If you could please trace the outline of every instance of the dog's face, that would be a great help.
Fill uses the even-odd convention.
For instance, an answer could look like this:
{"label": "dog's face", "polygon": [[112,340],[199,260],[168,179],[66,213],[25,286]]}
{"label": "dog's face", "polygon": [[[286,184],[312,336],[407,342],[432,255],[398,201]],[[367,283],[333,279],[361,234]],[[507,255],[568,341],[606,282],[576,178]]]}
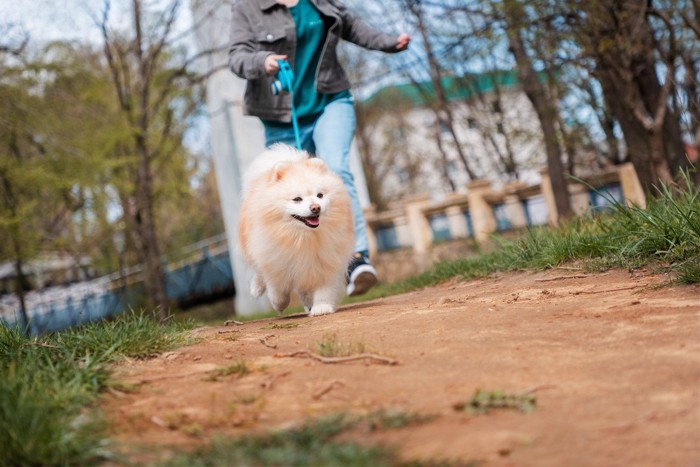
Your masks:
{"label": "dog's face", "polygon": [[273,170],[270,182],[272,191],[276,199],[275,205],[280,211],[283,222],[297,228],[308,230],[320,227],[326,219],[334,197],[338,189],[339,180],[336,176],[332,175],[326,165],[318,159],[313,158],[299,163],[279,163]]}

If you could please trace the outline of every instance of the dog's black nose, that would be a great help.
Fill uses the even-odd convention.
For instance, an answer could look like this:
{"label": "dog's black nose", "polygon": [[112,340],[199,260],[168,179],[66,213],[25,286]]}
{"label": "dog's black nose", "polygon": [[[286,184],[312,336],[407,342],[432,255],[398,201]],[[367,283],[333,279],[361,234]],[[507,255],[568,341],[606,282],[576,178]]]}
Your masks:
{"label": "dog's black nose", "polygon": [[320,205],[316,204],[312,204],[310,207],[310,212],[311,210],[312,214],[317,215],[320,213],[321,209]]}

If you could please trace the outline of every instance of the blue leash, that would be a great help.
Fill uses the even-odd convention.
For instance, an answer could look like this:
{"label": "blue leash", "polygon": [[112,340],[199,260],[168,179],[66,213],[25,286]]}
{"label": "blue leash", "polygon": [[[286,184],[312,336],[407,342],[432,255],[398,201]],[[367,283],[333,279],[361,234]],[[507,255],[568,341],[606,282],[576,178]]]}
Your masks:
{"label": "blue leash", "polygon": [[301,150],[301,143],[297,118],[296,111],[294,104],[294,93],[293,91],[294,75],[290,65],[286,60],[278,60],[278,62],[280,69],[277,74],[277,81],[272,84],[272,91],[275,95],[282,91],[288,91],[291,95],[291,115],[297,149]]}

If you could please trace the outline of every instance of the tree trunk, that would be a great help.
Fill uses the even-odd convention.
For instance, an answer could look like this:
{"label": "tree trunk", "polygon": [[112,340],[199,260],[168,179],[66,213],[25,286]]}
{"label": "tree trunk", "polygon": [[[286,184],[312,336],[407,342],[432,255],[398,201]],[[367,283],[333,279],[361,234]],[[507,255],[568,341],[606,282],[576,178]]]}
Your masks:
{"label": "tree trunk", "polygon": [[20,303],[20,317],[22,321],[21,328],[25,335],[29,335],[30,331],[30,325],[26,305],[25,294],[26,278],[23,269],[23,263],[19,243],[16,239],[14,239],[15,255],[15,262],[14,262],[16,278],[16,287],[15,291]]}
{"label": "tree trunk", "polygon": [[387,204],[382,195],[381,190],[381,181],[378,177],[378,174],[371,157],[372,151],[372,145],[370,135],[368,135],[369,130],[365,114],[361,107],[357,103],[355,107],[356,119],[356,133],[359,152],[364,166],[368,192],[371,201],[379,212],[384,210]]}
{"label": "tree trunk", "polygon": [[596,64],[594,73],[602,85],[605,97],[621,127],[628,147],[628,156],[637,171],[642,185],[648,193],[660,182],[670,183],[678,172],[687,166],[678,118],[669,107],[669,96],[674,93],[673,70],[667,66],[667,74],[663,84],[659,81],[654,34],[648,16],[650,3],[633,0],[618,2],[589,2],[582,4],[588,20],[582,31],[581,40],[587,47]]}
{"label": "tree trunk", "polygon": [[148,158],[148,151],[143,138],[137,137],[136,148],[139,159],[136,192],[135,190],[136,210],[136,227],[140,241],[141,255],[143,263],[143,278],[148,304],[156,307],[155,314],[160,321],[166,320],[169,316],[169,308],[165,290],[164,275],[159,244],[156,234],[155,218],[152,199],[153,183],[150,165]]}
{"label": "tree trunk", "polygon": [[[521,31],[510,25],[508,29],[509,48],[515,59],[519,78],[525,92],[532,104],[538,116],[542,130],[547,157],[547,166],[553,188],[558,219],[570,217],[572,212],[562,159],[562,155],[556,129],[558,117],[557,105],[548,96],[544,85],[535,71],[530,58],[527,54]],[[512,20],[509,24],[517,24],[518,20],[523,17],[522,6],[515,2],[509,2],[506,9]]]}

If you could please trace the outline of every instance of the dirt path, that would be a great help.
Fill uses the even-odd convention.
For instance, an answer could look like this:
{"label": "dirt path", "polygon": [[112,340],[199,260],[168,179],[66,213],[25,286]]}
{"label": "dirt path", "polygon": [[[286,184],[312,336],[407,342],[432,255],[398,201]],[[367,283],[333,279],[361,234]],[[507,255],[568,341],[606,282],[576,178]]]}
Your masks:
{"label": "dirt path", "polygon": [[[217,434],[236,435],[254,430],[287,427],[306,419],[338,412],[366,414],[383,408],[434,416],[430,421],[392,430],[358,431],[348,435],[361,442],[396,445],[404,459],[482,460],[487,465],[548,466],[687,466],[700,464],[700,286],[660,286],[668,277],[615,271],[591,275],[568,271],[500,275],[486,279],[451,283],[394,297],[343,307],[336,314],[317,318],[295,317],[198,330],[199,343],[147,361],[130,362],[117,368],[117,378],[138,387],[131,393],[114,392],[104,401],[107,416],[114,426],[114,438],[141,461],[162,458],[172,450],[202,445]],[[274,354],[315,349],[318,341],[334,335],[338,343],[362,343],[376,353],[400,360],[397,366],[356,362],[327,364],[306,358],[276,358]],[[477,388],[536,394],[537,409],[529,413],[502,410],[474,416],[454,409],[455,404],[469,400]],[[241,361],[253,372],[244,376],[211,373]]]}

